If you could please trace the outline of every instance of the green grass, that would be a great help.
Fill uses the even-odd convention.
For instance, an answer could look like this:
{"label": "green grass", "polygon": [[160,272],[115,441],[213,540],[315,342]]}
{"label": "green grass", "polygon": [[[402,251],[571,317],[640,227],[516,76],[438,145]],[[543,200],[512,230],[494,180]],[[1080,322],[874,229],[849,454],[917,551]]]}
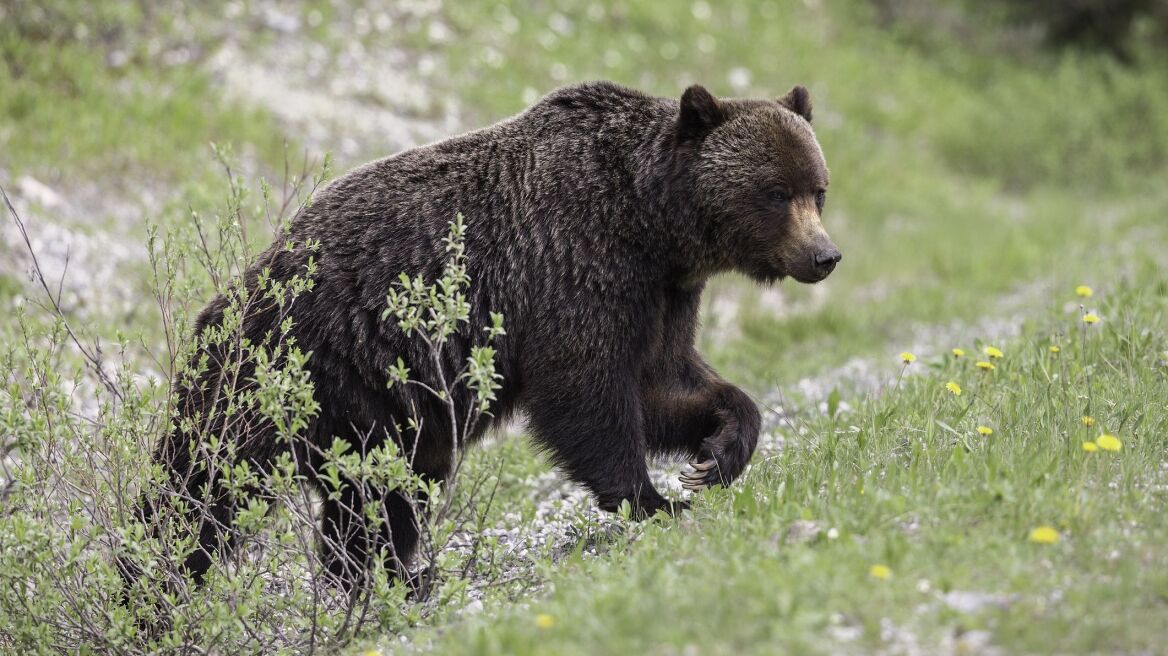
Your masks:
{"label": "green grass", "polygon": [[[910,365],[925,371],[835,417],[804,416],[780,430],[788,439],[781,454],[762,461],[734,489],[704,494],[689,516],[648,526],[638,540],[591,559],[574,559],[549,570],[545,596],[414,637],[437,653],[677,653],[693,647],[700,653],[834,653],[891,648],[898,638],[880,637],[889,622],[933,653],[970,630],[990,631],[993,643],[1010,653],[1155,651],[1165,638],[1159,619],[1168,611],[1164,501],[1168,414],[1162,391],[1168,379],[1168,337],[1156,330],[1168,317],[1168,284],[1121,288],[1095,299],[1105,320],[1086,328],[1076,311],[1055,311],[1038,316],[1021,339],[998,345],[1006,353],[990,374],[973,367],[972,357],[986,357],[967,343],[965,359],[944,355]],[[954,608],[942,601],[949,592],[993,595],[995,601],[973,610]],[[1120,436],[1122,451],[1085,453],[1081,445],[1106,431]],[[1050,546],[1029,541],[1032,528],[1050,525],[1062,536]],[[808,542],[791,538],[793,524],[813,520],[820,531]],[[1077,300],[1069,288],[1048,300],[1059,305]],[[870,575],[873,564],[892,569],[887,581]],[[964,389],[956,397],[943,386],[952,379]],[[555,618],[551,629],[538,626],[541,613]],[[851,626],[855,642],[835,639]],[[977,426],[989,426],[993,435],[979,436]],[[1094,427],[1083,426],[1083,415],[1095,417]]]}
{"label": "green grass", "polygon": [[278,170],[284,139],[269,116],[261,110],[224,100],[211,77],[199,66],[217,40],[200,29],[211,19],[202,12],[177,12],[176,5],[122,2],[80,3],[58,0],[42,3],[16,3],[0,25],[0,89],[0,164],[13,178],[26,173],[54,185],[96,184],[130,202],[156,191],[164,205],[200,183],[215,179],[216,169],[209,152],[211,143],[232,144],[249,153],[260,171]]}

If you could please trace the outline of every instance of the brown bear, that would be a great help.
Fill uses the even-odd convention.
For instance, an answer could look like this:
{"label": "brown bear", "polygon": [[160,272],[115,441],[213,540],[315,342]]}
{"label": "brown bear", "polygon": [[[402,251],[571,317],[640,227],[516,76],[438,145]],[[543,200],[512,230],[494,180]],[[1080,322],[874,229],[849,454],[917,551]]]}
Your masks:
{"label": "brown bear", "polygon": [[[307,364],[320,412],[299,439],[325,449],[338,437],[366,450],[392,438],[410,455],[416,473],[441,482],[451,471],[452,440],[472,442],[489,427],[480,425],[471,435],[455,435],[439,401],[413,387],[387,387],[387,369],[400,357],[423,382],[434,378],[437,364],[392,321],[381,321],[387,293],[402,272],[433,281],[448,260],[443,238],[456,214],[465,216],[470,321],[454,338],[442,366],[454,372],[481,339],[492,310],[505,316],[506,333],[494,342],[502,386],[490,410],[496,423],[522,410],[532,438],[570,478],[588,489],[606,511],[628,501],[638,517],[681,510],[687,502],[666,500],[650,482],[645,458],[652,454],[682,454],[694,462],[682,481],[689,490],[729,483],[742,473],[756,446],[761,416],[748,395],[719,376],[694,349],[701,293],[710,275],[734,270],[766,284],[788,276],[808,284],[825,279],[842,257],[820,223],[829,176],[812,128],[809,93],[799,86],[777,100],[717,99],[701,86],[689,87],[679,100],[655,97],[608,82],[559,88],[522,113],[491,126],[360,166],[327,185],[291,222],[287,237],[261,255],[240,283],[253,290],[262,276],[279,282],[304,273],[310,256],[316,260],[315,287],[288,309],[297,346],[310,354]],[[185,564],[197,581],[231,543],[232,505],[216,495],[192,445],[197,435],[218,434],[236,442],[238,456],[263,469],[290,447],[261,417],[241,418],[196,432],[184,418],[215,416],[223,401],[215,392],[226,352],[199,353],[208,366],[196,385],[178,385],[178,418],[156,455],[188,493],[209,503],[198,530],[201,547]],[[348,550],[327,560],[342,581],[354,578],[346,563],[362,562],[383,547],[394,555],[388,565],[401,574],[419,538],[410,500],[395,491],[377,498],[390,520],[374,539],[353,527],[369,497],[352,489],[325,503],[323,533]],[[262,346],[278,328],[278,315],[268,309],[243,316],[243,333]],[[197,317],[196,334],[221,325],[229,302],[219,296]],[[409,444],[399,428],[409,415],[419,415],[425,430]],[[302,458],[305,477],[316,476],[311,454]]]}

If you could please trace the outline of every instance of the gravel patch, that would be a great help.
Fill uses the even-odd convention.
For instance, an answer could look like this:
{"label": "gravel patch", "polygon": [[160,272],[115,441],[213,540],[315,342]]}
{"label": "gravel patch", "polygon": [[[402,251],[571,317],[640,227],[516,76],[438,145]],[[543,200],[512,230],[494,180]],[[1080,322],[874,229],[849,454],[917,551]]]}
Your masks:
{"label": "gravel patch", "polygon": [[403,2],[375,9],[334,7],[336,14],[325,23],[317,10],[305,10],[299,4],[268,1],[228,4],[227,11],[241,28],[228,33],[220,49],[208,59],[207,69],[222,83],[226,97],[263,108],[274,115],[289,133],[312,152],[333,152],[345,166],[375,157],[382,157],[456,133],[462,127],[457,99],[434,96],[427,78],[438,73],[439,61],[431,55],[419,54],[394,45],[403,32],[426,29],[428,37],[444,31],[440,2]]}
{"label": "gravel patch", "polygon": [[[60,291],[60,303],[66,312],[83,316],[102,314],[108,316],[131,311],[138,302],[124,272],[124,265],[143,261],[144,249],[128,238],[125,230],[102,229],[101,225],[137,225],[141,218],[156,201],[150,196],[135,201],[108,201],[96,185],[85,185],[67,190],[52,187],[29,175],[18,176],[11,184],[2,181],[5,174],[0,170],[0,182],[23,221],[33,250],[47,283],[55,295]],[[33,261],[15,220],[4,206],[0,230],[0,273],[29,283],[29,293],[39,300],[43,295],[34,277]]]}

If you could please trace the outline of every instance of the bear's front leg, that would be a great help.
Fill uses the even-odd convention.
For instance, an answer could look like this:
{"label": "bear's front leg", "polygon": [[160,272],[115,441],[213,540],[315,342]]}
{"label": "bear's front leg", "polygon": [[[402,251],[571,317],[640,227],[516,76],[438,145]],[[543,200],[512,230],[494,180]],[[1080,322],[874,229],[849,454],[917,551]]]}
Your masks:
{"label": "bear's front leg", "polygon": [[697,451],[696,458],[691,464],[693,471],[684,473],[680,479],[684,488],[697,492],[712,485],[727,485],[740,476],[749,462],[756,447],[761,427],[761,416],[754,402],[740,389],[723,381],[710,391],[712,403],[710,409],[716,421],[717,429],[702,441]]}
{"label": "bear's front leg", "polygon": [[685,501],[668,501],[653,487],[648,474],[642,412],[634,386],[616,377],[589,383],[569,375],[560,375],[533,385],[529,406],[530,424],[535,439],[547,448],[554,462],[564,470],[572,480],[582,484],[594,494],[601,509],[615,512],[625,500],[630,502],[635,519],[646,519],[661,510],[673,515],[689,506]]}

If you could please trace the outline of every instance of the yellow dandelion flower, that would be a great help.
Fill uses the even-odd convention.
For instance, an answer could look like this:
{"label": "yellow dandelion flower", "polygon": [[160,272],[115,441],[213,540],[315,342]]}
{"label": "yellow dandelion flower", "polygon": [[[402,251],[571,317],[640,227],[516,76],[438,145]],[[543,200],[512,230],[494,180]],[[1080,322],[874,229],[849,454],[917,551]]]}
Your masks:
{"label": "yellow dandelion flower", "polygon": [[1061,350],[1059,346],[1055,345],[1051,345],[1048,350],[1052,354],[1058,354]]}
{"label": "yellow dandelion flower", "polygon": [[987,346],[982,350],[987,356],[991,358],[998,359],[1002,358],[1004,354],[1001,350],[995,347],[991,346]]}
{"label": "yellow dandelion flower", "polygon": [[913,353],[905,351],[901,353],[899,357],[904,364],[910,364],[916,361],[916,357]]}
{"label": "yellow dandelion flower", "polygon": [[1092,416],[1086,415],[1081,418],[1081,422],[1083,426],[1090,427],[1095,424],[1095,418]]}
{"label": "yellow dandelion flower", "polygon": [[979,425],[976,429],[979,434],[983,436],[989,436],[993,434],[993,429],[989,427],[983,425]]}
{"label": "yellow dandelion flower", "polygon": [[986,371],[992,371],[996,369],[995,365],[990,362],[986,361],[979,361],[975,363],[977,367]]}
{"label": "yellow dandelion flower", "polygon": [[1061,536],[1057,530],[1052,527],[1043,525],[1035,528],[1030,532],[1029,541],[1039,544],[1053,544],[1059,541]]}
{"label": "yellow dandelion flower", "polygon": [[541,629],[550,629],[555,626],[556,622],[555,617],[549,614],[545,614],[541,613],[536,616],[535,621],[537,627]]}
{"label": "yellow dandelion flower", "polygon": [[1093,289],[1086,285],[1080,285],[1075,288],[1075,293],[1080,297],[1091,297],[1093,294]]}
{"label": "yellow dandelion flower", "polygon": [[1098,323],[1100,321],[1100,317],[1094,313],[1087,313],[1082,316],[1082,321],[1087,324],[1090,325]]}
{"label": "yellow dandelion flower", "polygon": [[948,381],[945,386],[947,390],[955,396],[960,396],[962,393],[962,389],[959,384],[954,381]]}
{"label": "yellow dandelion flower", "polygon": [[1096,438],[1095,442],[1099,448],[1106,451],[1117,452],[1122,449],[1122,443],[1116,436],[1109,434],[1104,434]]}
{"label": "yellow dandelion flower", "polygon": [[362,656],[382,656],[382,652],[378,650],[374,649],[370,649],[362,652]]}
{"label": "yellow dandelion flower", "polygon": [[960,358],[965,356],[966,352],[960,348],[954,348],[950,350],[954,357]]}
{"label": "yellow dandelion flower", "polygon": [[1096,443],[1091,441],[1087,441],[1082,443],[1082,449],[1086,452],[1091,453],[1097,451],[1099,447]]}
{"label": "yellow dandelion flower", "polygon": [[870,567],[869,571],[869,575],[874,578],[882,580],[886,580],[890,579],[892,575],[892,571],[888,566],[880,564],[875,564]]}

